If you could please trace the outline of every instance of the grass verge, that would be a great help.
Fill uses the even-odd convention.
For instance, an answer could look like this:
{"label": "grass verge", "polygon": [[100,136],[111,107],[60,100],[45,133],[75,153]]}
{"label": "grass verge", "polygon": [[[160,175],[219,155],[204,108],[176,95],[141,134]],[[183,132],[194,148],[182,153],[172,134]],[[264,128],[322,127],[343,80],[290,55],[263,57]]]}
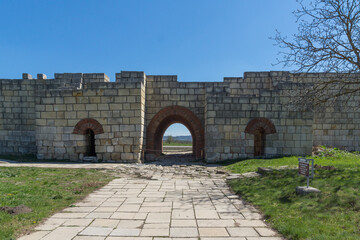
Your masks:
{"label": "grass verge", "polygon": [[81,169],[55,169],[39,168],[21,167],[17,168],[13,167],[0,167],[0,206],[7,206],[14,207],[20,205],[26,205],[32,209],[32,213],[27,213],[15,215],[10,215],[9,213],[0,211],[0,239],[12,239],[30,231],[40,222],[54,213],[72,204],[81,199],[91,192],[107,184],[113,177],[103,172],[97,170]]}
{"label": "grass verge", "polygon": [[[276,229],[288,239],[310,239],[314,240],[351,239],[360,239],[360,193],[359,189],[360,183],[360,155],[346,152],[335,149],[327,149],[324,153],[315,157],[315,164],[336,166],[335,170],[316,169],[315,174],[315,178],[310,181],[310,185],[321,190],[322,194],[302,196],[296,195],[295,190],[296,186],[306,186],[306,178],[298,175],[297,170],[276,170],[273,172],[257,178],[250,178],[234,180],[229,183],[233,190],[239,194],[242,198],[260,208],[268,222]],[[297,157],[275,159],[274,163],[269,160],[245,160],[238,163],[233,163],[226,167],[234,172],[241,173],[249,170],[254,171],[258,166],[269,167],[286,165],[293,166],[297,166]],[[246,170],[240,168],[243,166]]]}
{"label": "grass verge", "polygon": [[[287,157],[268,159],[251,159],[235,160],[231,160],[220,162],[226,169],[234,173],[240,173],[251,172],[255,171],[260,167],[265,167],[276,168],[281,166],[296,167],[298,166],[298,157],[293,156],[291,157]],[[322,147],[322,151],[317,153],[319,155],[308,157],[309,158],[313,158],[315,163],[316,164],[324,166],[333,166],[343,168],[347,168],[358,167],[360,164],[360,153],[352,153],[344,151],[335,148],[328,148]]]}

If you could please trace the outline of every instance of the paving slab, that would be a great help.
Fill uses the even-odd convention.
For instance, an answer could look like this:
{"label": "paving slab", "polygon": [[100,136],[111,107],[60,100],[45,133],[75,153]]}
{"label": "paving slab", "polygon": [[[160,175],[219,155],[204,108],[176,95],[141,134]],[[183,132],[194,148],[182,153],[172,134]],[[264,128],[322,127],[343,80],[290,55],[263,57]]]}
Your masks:
{"label": "paving slab", "polygon": [[72,240],[104,240],[105,238],[106,237],[96,236],[77,236]]}
{"label": "paving slab", "polygon": [[145,223],[170,223],[171,217],[171,213],[149,213],[147,218],[146,219]]}
{"label": "paving slab", "polygon": [[104,227],[113,228],[117,227],[120,221],[121,220],[107,219],[95,219],[91,224],[90,226],[93,227]]}
{"label": "paving slab", "polygon": [[141,230],[140,236],[144,236],[159,237],[168,237],[169,235],[169,228],[145,228]]}
{"label": "paving slab", "polygon": [[69,219],[65,221],[62,225],[65,226],[77,226],[84,227],[89,225],[93,220],[94,219],[86,219],[82,218],[80,219]]}
{"label": "paving slab", "polygon": [[84,228],[82,227],[59,227],[57,228],[49,233],[50,234],[44,235],[46,236],[40,239],[49,240],[70,240],[80,233]]}
{"label": "paving slab", "polygon": [[195,219],[190,220],[174,219],[171,222],[171,227],[197,227],[197,224]]}
{"label": "paving slab", "polygon": [[170,236],[173,237],[184,237],[182,238],[191,237],[195,237],[199,236],[197,228],[171,228],[170,231]]}
{"label": "paving slab", "polygon": [[123,228],[119,228],[115,229],[115,230],[111,232],[110,236],[124,236],[128,237],[133,236],[138,236],[140,235],[140,231],[142,230],[138,229],[124,228]]}
{"label": "paving slab", "polygon": [[83,231],[79,233],[79,235],[88,236],[106,236],[110,234],[113,230],[113,228],[103,227],[88,227],[83,230]]}
{"label": "paving slab", "polygon": [[51,232],[49,231],[37,231],[33,233],[32,234],[23,236],[18,239],[20,240],[36,240],[41,239],[45,236]]}
{"label": "paving slab", "polygon": [[199,231],[200,236],[205,237],[203,236],[218,237],[225,237],[229,236],[228,232],[227,232],[226,228],[213,227],[211,228],[201,228],[200,226]]}

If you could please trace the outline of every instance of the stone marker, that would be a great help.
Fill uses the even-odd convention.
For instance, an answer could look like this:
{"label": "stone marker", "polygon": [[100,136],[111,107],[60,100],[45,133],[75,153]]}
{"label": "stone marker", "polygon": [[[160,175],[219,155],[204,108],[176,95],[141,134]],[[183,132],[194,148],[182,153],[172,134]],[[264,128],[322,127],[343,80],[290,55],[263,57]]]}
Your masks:
{"label": "stone marker", "polygon": [[300,195],[305,195],[311,193],[320,193],[322,192],[318,189],[312,187],[302,186],[297,186],[296,189],[296,193]]}

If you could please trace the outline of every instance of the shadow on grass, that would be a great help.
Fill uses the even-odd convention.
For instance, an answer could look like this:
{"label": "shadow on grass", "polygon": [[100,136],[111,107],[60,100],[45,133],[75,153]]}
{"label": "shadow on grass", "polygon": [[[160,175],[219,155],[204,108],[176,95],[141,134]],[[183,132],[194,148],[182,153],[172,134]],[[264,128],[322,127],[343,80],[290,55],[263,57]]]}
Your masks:
{"label": "shadow on grass", "polygon": [[34,154],[26,154],[18,155],[0,154],[0,159],[18,162],[23,163],[41,163],[56,162],[63,163],[61,162],[70,163],[82,163],[79,161],[71,161],[67,159],[62,160],[50,159],[43,160],[37,159],[36,155]]}

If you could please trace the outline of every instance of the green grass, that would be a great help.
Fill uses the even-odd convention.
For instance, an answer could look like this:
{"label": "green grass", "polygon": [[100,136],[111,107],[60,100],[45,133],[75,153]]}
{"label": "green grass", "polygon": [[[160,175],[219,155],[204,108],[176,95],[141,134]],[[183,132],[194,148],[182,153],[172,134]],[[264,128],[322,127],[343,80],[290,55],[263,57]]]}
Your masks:
{"label": "green grass", "polygon": [[[268,159],[253,159],[235,160],[231,160],[220,162],[226,169],[232,172],[237,173],[242,173],[256,171],[260,167],[267,167],[276,168],[281,166],[296,167],[298,166],[298,157],[293,156],[291,157],[287,157]],[[316,156],[307,157],[314,159],[314,164],[339,167],[356,167],[360,165],[360,157],[359,153],[352,153],[344,151],[337,149],[333,149],[323,148],[323,152]]]}
{"label": "green grass", "polygon": [[163,142],[163,146],[192,146],[192,143],[190,142],[173,142],[169,143],[167,142]]}
{"label": "green grass", "polygon": [[103,172],[97,170],[79,169],[57,169],[37,168],[21,167],[17,168],[13,167],[0,167],[0,206],[9,206],[13,207],[23,204],[34,210],[30,213],[11,215],[5,212],[0,212],[0,239],[12,239],[24,233],[29,231],[45,218],[62,209],[71,205],[93,191],[109,182],[113,177]]}
{"label": "green grass", "polygon": [[[331,165],[336,167],[336,170],[329,170],[319,169],[315,171],[315,178],[310,181],[310,186],[320,189],[323,193],[316,195],[298,196],[295,192],[296,186],[306,186],[306,178],[302,176],[298,176],[296,169],[290,170],[275,170],[274,172],[255,178],[249,178],[231,181],[230,185],[234,191],[238,193],[241,197],[259,207],[264,214],[267,220],[276,229],[288,239],[336,240],[341,239],[360,239],[360,155],[346,152],[335,149],[329,149],[319,156],[315,157],[315,163],[322,165]],[[233,171],[241,173],[247,170],[255,170],[258,166],[269,167],[273,167],[285,165],[293,166],[297,166],[297,158],[295,157],[268,160],[246,160],[226,166]],[[271,160],[276,160],[272,164]],[[242,165],[245,169],[240,169]]]}

